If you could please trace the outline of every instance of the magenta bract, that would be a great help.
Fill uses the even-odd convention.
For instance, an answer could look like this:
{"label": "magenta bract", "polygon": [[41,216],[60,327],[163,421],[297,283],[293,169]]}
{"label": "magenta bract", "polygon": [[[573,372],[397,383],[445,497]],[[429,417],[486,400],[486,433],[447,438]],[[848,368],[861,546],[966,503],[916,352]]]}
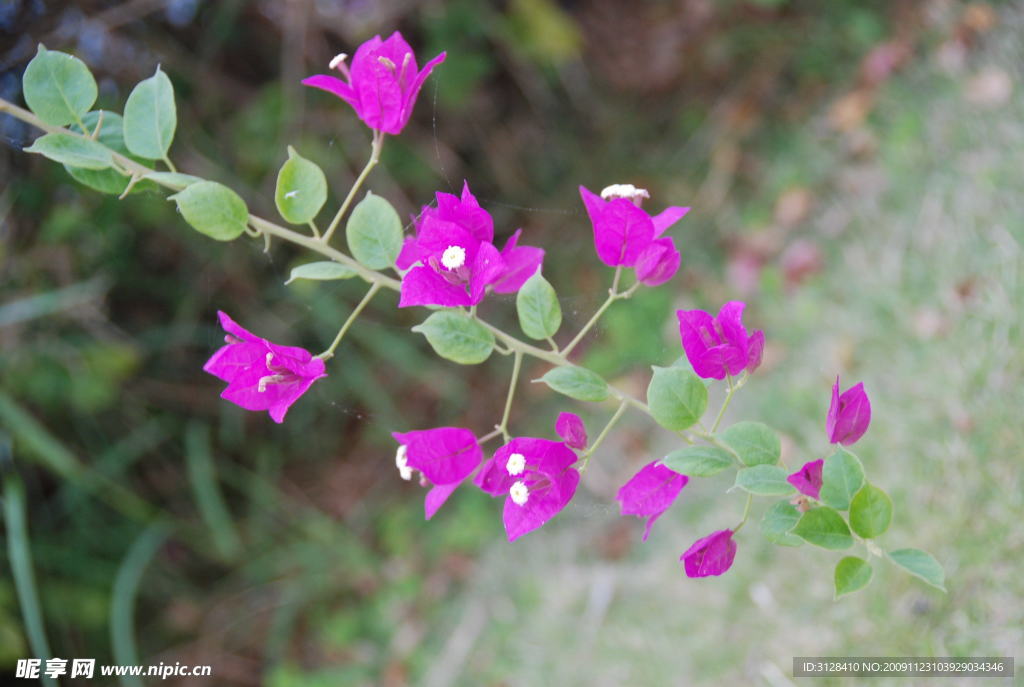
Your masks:
{"label": "magenta bract", "polygon": [[833,389],[831,402],[826,421],[826,428],[830,443],[838,443],[844,445],[851,445],[860,439],[868,428],[871,418],[871,407],[869,399],[861,382],[840,394],[838,375]]}
{"label": "magenta bract", "polygon": [[821,486],[822,486],[823,458],[818,460],[807,462],[796,472],[787,477],[787,481],[791,484],[801,493],[815,499],[819,498]]}
{"label": "magenta bract", "polygon": [[512,236],[500,253],[493,244],[494,231],[492,217],[479,204],[465,182],[461,197],[437,192],[437,207],[425,207],[417,221],[415,237],[407,238],[395,264],[400,268],[410,270],[403,276],[399,306],[436,305],[451,307],[477,305],[484,297],[488,287],[499,293],[515,293],[541,266],[544,253],[542,249],[518,245],[519,230]]}
{"label": "magenta bract", "polygon": [[691,578],[721,575],[731,567],[737,550],[737,544],[732,540],[733,531],[728,529],[715,532],[695,542],[680,558],[684,565],[686,575]]}
{"label": "magenta bract", "polygon": [[671,206],[653,218],[628,198],[614,198],[607,201],[580,185],[579,191],[593,226],[595,247],[599,258],[609,266],[636,267],[638,280],[650,286],[655,286],[669,280],[678,270],[680,257],[671,238],[657,238],[688,212],[690,208]]}
{"label": "magenta bract", "polygon": [[681,261],[681,256],[671,238],[661,238],[653,241],[640,253],[635,266],[637,280],[648,286],[657,286],[671,279],[678,271]]}
{"label": "magenta bract", "polygon": [[229,383],[220,396],[247,410],[260,411],[266,410],[275,422],[281,423],[291,405],[308,390],[314,381],[326,376],[324,362],[303,348],[278,345],[254,335],[236,323],[224,312],[218,311],[218,317],[225,332],[226,345],[216,351],[203,367],[205,371]]}
{"label": "magenta bract", "polygon": [[395,432],[391,434],[400,445],[397,463],[405,478],[410,478],[412,469],[421,472],[425,481],[433,486],[425,498],[425,514],[428,521],[462,481],[472,473],[483,460],[483,454],[475,435],[468,429],[453,427],[441,427],[402,433]]}
{"label": "magenta bract", "polygon": [[764,333],[758,330],[749,336],[741,321],[745,304],[738,301],[731,301],[724,304],[715,318],[703,310],[677,310],[683,348],[690,363],[697,375],[704,378],[724,379],[726,375],[736,376],[743,371],[753,372],[761,363],[764,345]]}
{"label": "magenta bract", "polygon": [[562,510],[574,496],[579,480],[579,472],[571,466],[578,460],[576,454],[563,443],[539,438],[522,437],[513,439],[497,450],[493,458],[486,463],[474,479],[476,485],[491,496],[506,496],[503,512],[503,520],[508,540],[512,541],[520,536],[540,527]]}
{"label": "magenta bract", "polygon": [[683,488],[689,482],[689,477],[676,473],[657,461],[653,461],[644,467],[619,489],[616,498],[620,503],[622,515],[635,515],[641,517],[648,517],[642,540],[646,541],[655,522],[674,502]]}
{"label": "magenta bract", "polygon": [[408,122],[420,89],[434,67],[444,61],[447,54],[443,52],[419,70],[414,53],[397,30],[386,41],[376,36],[361,45],[354,55],[350,69],[341,60],[339,67],[346,80],[327,75],[317,75],[306,78],[302,83],[334,94],[352,106],[358,117],[372,129],[395,135],[399,134]]}
{"label": "magenta bract", "polygon": [[568,412],[561,412],[557,418],[555,428],[556,432],[563,440],[565,444],[571,448],[582,450],[585,449],[588,443],[588,438],[583,420],[578,415]]}

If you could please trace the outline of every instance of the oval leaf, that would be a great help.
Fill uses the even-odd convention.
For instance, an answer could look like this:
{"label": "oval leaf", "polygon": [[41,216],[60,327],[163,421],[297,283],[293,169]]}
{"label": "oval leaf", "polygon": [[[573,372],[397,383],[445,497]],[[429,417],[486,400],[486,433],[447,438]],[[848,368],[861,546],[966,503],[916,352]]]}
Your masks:
{"label": "oval leaf", "polygon": [[707,389],[701,380],[691,371],[678,367],[661,368],[654,366],[652,379],[647,390],[647,400],[653,417],[661,426],[673,431],[685,430],[698,422],[707,408],[708,396]]}
{"label": "oval leaf", "polygon": [[441,311],[432,314],[422,323],[411,330],[423,334],[428,342],[439,356],[460,364],[476,364],[484,362],[491,355],[495,342],[493,334],[477,321],[457,312]]}
{"label": "oval leaf", "polygon": [[57,162],[84,169],[93,170],[101,170],[109,168],[113,163],[110,150],[96,141],[64,133],[51,133],[36,139],[30,147],[24,149],[25,152],[37,153]]}
{"label": "oval leaf", "polygon": [[739,469],[734,486],[756,495],[784,495],[793,493],[795,489],[787,480],[787,474],[781,467],[763,464],[747,468]]}
{"label": "oval leaf", "polygon": [[864,471],[859,459],[851,453],[843,449],[839,449],[825,460],[822,473],[822,487],[820,491],[820,500],[825,504],[838,510],[847,510],[850,506],[851,500],[864,483]]}
{"label": "oval leaf", "polygon": [[297,279],[316,280],[337,280],[348,279],[357,275],[356,271],[345,265],[331,261],[318,261],[297,266],[291,270],[290,276],[285,285],[289,284]]}
{"label": "oval leaf", "polygon": [[294,224],[305,224],[313,220],[327,201],[327,185],[326,178],[321,168],[315,163],[299,155],[290,145],[288,149],[289,158],[280,169],[277,179],[275,201],[280,214],[287,221]]}
{"label": "oval leaf", "polygon": [[177,120],[173,88],[169,79],[158,67],[153,76],[138,83],[127,99],[124,111],[124,140],[129,151],[138,156],[149,159],[162,159],[166,156],[174,136]]}
{"label": "oval leaf", "polygon": [[550,284],[538,270],[523,286],[519,291],[516,298],[517,311],[521,328],[526,335],[537,340],[544,340],[554,335],[561,325],[562,315],[556,292]]}
{"label": "oval leaf", "polygon": [[[81,118],[86,128],[85,131],[75,123],[70,126],[73,131],[90,135],[94,132],[97,125],[101,128],[95,140],[112,151],[127,156],[128,151],[124,144],[122,119],[119,114],[107,111],[90,111]],[[116,195],[123,194],[131,178],[114,168],[100,169],[86,169],[65,164],[65,169],[79,183],[104,193]],[[135,185],[133,191],[139,188]]]}
{"label": "oval leaf", "polygon": [[190,185],[170,198],[176,202],[179,210],[186,221],[199,232],[218,240],[225,241],[237,238],[245,230],[249,215],[244,201],[232,190],[218,183],[210,181],[200,181]]}
{"label": "oval leaf", "polygon": [[925,551],[911,548],[890,551],[888,556],[898,566],[927,583],[945,592],[943,568],[935,558]]}
{"label": "oval leaf", "polygon": [[804,513],[792,531],[796,535],[813,545],[832,550],[839,550],[848,548],[854,543],[848,527],[842,517],[836,510],[826,507],[818,507]]}
{"label": "oval leaf", "polygon": [[892,519],[893,511],[893,505],[889,496],[882,490],[870,484],[865,484],[857,493],[851,502],[849,516],[850,526],[853,531],[860,536],[867,539],[878,537],[888,529]]}
{"label": "oval leaf", "polygon": [[401,221],[396,211],[386,199],[368,192],[365,198],[353,209],[346,226],[346,237],[351,253],[359,262],[372,269],[382,269],[393,265],[401,249],[403,240]]}
{"label": "oval leaf", "polygon": [[835,589],[835,598],[857,591],[868,585],[872,578],[873,570],[869,563],[858,557],[848,556],[841,559],[836,566],[834,575]]}
{"label": "oval leaf", "polygon": [[26,104],[44,122],[53,126],[64,126],[75,122],[90,110],[97,97],[98,91],[96,82],[85,63],[73,56],[59,51],[49,51],[40,43],[37,53],[26,68],[23,79],[23,91]]}
{"label": "oval leaf", "polygon": [[790,533],[801,517],[798,510],[786,500],[782,500],[775,503],[766,511],[761,521],[761,531],[768,540],[778,545],[795,547],[802,545],[803,541],[798,537]]}
{"label": "oval leaf", "polygon": [[715,446],[700,446],[690,446],[674,451],[666,456],[662,461],[665,466],[677,473],[691,477],[706,477],[714,475],[734,465],[734,459],[729,453]]}
{"label": "oval leaf", "polygon": [[553,369],[546,373],[539,381],[542,381],[555,391],[578,400],[592,402],[599,402],[605,400],[608,396],[608,385],[599,375],[587,369],[573,366],[561,366]]}
{"label": "oval leaf", "polygon": [[781,442],[777,434],[768,426],[758,422],[743,421],[731,426],[719,435],[720,439],[734,449],[743,463],[748,466],[763,465],[776,465],[781,455]]}

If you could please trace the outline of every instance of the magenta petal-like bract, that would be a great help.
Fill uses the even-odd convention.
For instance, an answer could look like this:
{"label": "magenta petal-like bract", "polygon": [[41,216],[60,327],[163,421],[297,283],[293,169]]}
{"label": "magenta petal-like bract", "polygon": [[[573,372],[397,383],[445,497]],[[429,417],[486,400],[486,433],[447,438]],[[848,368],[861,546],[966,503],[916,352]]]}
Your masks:
{"label": "magenta petal-like bract", "polygon": [[815,499],[819,498],[821,486],[822,486],[823,458],[818,460],[807,462],[796,472],[791,474],[787,477],[787,481],[791,484],[801,493]]}
{"label": "magenta petal-like bract", "polygon": [[465,182],[460,196],[440,192],[436,193],[437,207],[424,207],[416,221],[416,236],[406,239],[396,262],[399,269],[408,269],[402,280],[399,307],[434,305],[449,307],[478,305],[490,288],[500,293],[514,293],[541,267],[544,252],[539,248],[517,245],[519,232],[515,233],[500,253],[493,244],[494,226],[490,214],[481,207]]}
{"label": "magenta petal-like bract", "polygon": [[726,375],[734,376],[744,371],[753,372],[761,363],[764,345],[764,333],[758,330],[749,336],[741,320],[745,304],[738,301],[730,301],[723,305],[716,318],[701,310],[678,310],[677,315],[679,320],[682,345],[688,359],[698,376],[705,378],[724,379]]}
{"label": "magenta petal-like bract", "polygon": [[447,500],[458,487],[461,483],[452,483],[454,484],[435,485],[428,491],[424,501],[425,520],[430,520],[437,511]]}
{"label": "magenta petal-like bract", "polygon": [[733,531],[727,529],[715,532],[695,542],[680,558],[684,565],[685,572],[688,577],[701,577],[721,575],[731,567],[737,550],[737,544],[732,540]]}
{"label": "magenta petal-like bract", "polygon": [[653,216],[652,220],[655,230],[655,237],[660,236],[669,228],[685,216],[690,211],[689,207],[670,206],[657,215]]}
{"label": "magenta petal-like bract", "polygon": [[557,418],[555,428],[557,434],[562,438],[566,445],[572,448],[581,450],[586,448],[588,442],[588,438],[585,426],[581,418],[576,414],[569,412],[561,412]]}
{"label": "magenta petal-like bract", "polygon": [[461,482],[480,464],[483,458],[482,451],[474,434],[468,429],[453,427],[437,428],[399,433],[391,433],[395,440],[406,447],[407,466],[422,473],[431,484],[449,484]]}
{"label": "magenta petal-like bract", "polygon": [[871,419],[871,406],[862,382],[839,394],[839,377],[837,376],[833,389],[832,398],[826,421],[826,428],[830,443],[838,443],[844,445],[851,445],[860,439],[867,430]]}
{"label": "magenta petal-like bract", "polygon": [[655,522],[674,502],[681,491],[689,481],[688,477],[674,472],[657,460],[646,465],[619,489],[616,498],[620,503],[621,515],[634,515],[648,518],[642,539],[646,541]]}
{"label": "magenta petal-like bract", "polygon": [[648,286],[657,286],[671,279],[678,271],[681,261],[681,257],[671,238],[661,238],[653,241],[640,253],[635,266],[637,280]]}
{"label": "magenta petal-like bract", "polygon": [[[480,464],[483,459],[482,450],[474,434],[468,429],[453,427],[441,427],[402,433],[393,432],[392,436],[404,449],[404,466],[410,470],[421,471],[426,484],[432,485],[424,500],[425,517],[429,520],[457,488]],[[402,475],[408,480],[410,475]]]}
{"label": "magenta petal-like bract", "polygon": [[309,389],[313,382],[326,375],[323,360],[315,357],[307,350],[297,347],[279,345],[254,335],[236,323],[225,313],[217,311],[222,328],[227,332],[226,345],[214,353],[204,366],[203,370],[229,383],[220,396],[247,410],[261,411],[266,410],[275,422],[281,423],[291,405]]}
{"label": "magenta petal-like bract", "polygon": [[621,197],[607,202],[581,185],[579,191],[593,226],[595,247],[599,258],[607,265],[633,267],[642,250],[653,240],[655,231],[650,216],[627,199]]}
{"label": "magenta petal-like bract", "polygon": [[502,250],[501,255],[506,268],[497,281],[492,284],[495,293],[515,293],[539,270],[543,262],[544,250],[533,246],[518,246],[518,241],[523,229],[518,229],[508,240]]}
{"label": "magenta petal-like bract", "polygon": [[419,70],[414,54],[400,33],[396,31],[386,41],[376,36],[362,44],[357,50],[347,71],[348,81],[325,75],[316,75],[303,80],[303,84],[329,92],[341,98],[354,109],[358,117],[372,129],[394,135],[399,134],[408,122],[420,89],[434,67],[444,61],[446,54],[442,53],[427,63],[423,69]]}
{"label": "magenta petal-like bract", "polygon": [[493,458],[485,463],[474,479],[474,484],[492,496],[506,495],[503,516],[507,537],[511,541],[543,525],[567,505],[575,493],[579,480],[579,473],[572,466],[577,460],[576,454],[563,443],[539,438],[522,437],[513,439],[497,450]]}

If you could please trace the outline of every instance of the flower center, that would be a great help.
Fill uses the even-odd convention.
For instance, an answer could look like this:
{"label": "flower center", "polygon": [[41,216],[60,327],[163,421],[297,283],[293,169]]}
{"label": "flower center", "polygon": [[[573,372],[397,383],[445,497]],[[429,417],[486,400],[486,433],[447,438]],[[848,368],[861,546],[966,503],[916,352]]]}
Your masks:
{"label": "flower center", "polygon": [[520,475],[525,469],[526,464],[525,457],[519,453],[512,453],[507,460],[506,468],[509,475],[514,476]]}
{"label": "flower center", "polygon": [[347,58],[347,53],[339,53],[330,60],[329,64],[329,68],[334,69],[339,68],[339,65],[343,63]]}
{"label": "flower center", "polygon": [[526,485],[523,481],[517,481],[510,487],[509,494],[512,500],[516,505],[521,506],[525,505],[527,503],[529,496],[529,491]]}
{"label": "flower center", "polygon": [[630,200],[639,207],[642,200],[650,197],[648,191],[645,189],[638,188],[631,184],[613,184],[603,189],[600,194],[603,200],[612,200],[622,198]]}
{"label": "flower center", "polygon": [[266,356],[266,367],[272,374],[261,377],[258,381],[257,390],[260,394],[266,392],[268,385],[281,383],[290,381],[296,377],[287,368],[273,364],[274,353],[268,352]]}
{"label": "flower center", "polygon": [[444,251],[441,258],[441,262],[444,267],[449,270],[455,270],[465,265],[466,259],[466,253],[465,249],[457,245],[450,245]]}
{"label": "flower center", "polygon": [[411,480],[413,472],[411,468],[408,466],[407,453],[407,447],[404,445],[400,445],[396,453],[395,459],[395,463],[402,479],[407,481]]}

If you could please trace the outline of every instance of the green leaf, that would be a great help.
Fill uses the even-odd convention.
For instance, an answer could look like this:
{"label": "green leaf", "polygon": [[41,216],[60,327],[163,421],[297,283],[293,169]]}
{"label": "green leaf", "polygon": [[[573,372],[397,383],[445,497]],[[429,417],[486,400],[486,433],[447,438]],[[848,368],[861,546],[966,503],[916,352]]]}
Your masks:
{"label": "green leaf", "polygon": [[128,150],[134,154],[147,159],[161,159],[166,157],[174,135],[177,122],[176,109],[173,88],[169,79],[158,67],[154,75],[137,84],[126,101],[124,112],[124,139]]}
{"label": "green leaf", "polygon": [[555,391],[577,400],[592,402],[599,402],[605,400],[608,396],[608,386],[604,379],[591,370],[574,366],[560,366],[549,371],[538,381],[542,381]]}
{"label": "green leaf", "polygon": [[817,507],[804,513],[794,528],[792,532],[809,543],[826,549],[839,550],[848,548],[854,543],[848,527],[842,517],[836,510],[826,507]]}
{"label": "green leaf", "polygon": [[62,52],[48,50],[40,43],[37,53],[25,70],[23,80],[23,89],[25,101],[30,109],[47,124],[54,126],[64,126],[77,121],[91,108],[97,97],[98,91],[96,82],[85,63],[73,56]]}
{"label": "green leaf", "polygon": [[731,426],[719,434],[720,439],[734,449],[742,462],[747,466],[764,465],[776,465],[781,455],[781,443],[777,434],[768,426],[758,422],[744,421]]}
{"label": "green leaf", "polygon": [[734,459],[729,453],[715,446],[696,445],[688,446],[670,453],[662,461],[665,466],[677,473],[691,477],[706,477],[714,475],[735,464]]}
{"label": "green leaf", "polygon": [[347,222],[346,231],[347,242],[352,254],[359,262],[372,269],[382,269],[393,265],[401,250],[403,239],[401,221],[396,211],[386,199],[368,192],[366,196],[353,210]]}
{"label": "green leaf", "polygon": [[866,561],[858,557],[848,556],[841,559],[836,566],[834,574],[835,592],[835,598],[837,599],[846,594],[858,591],[868,585],[872,578],[873,572],[871,565]]}
{"label": "green leaf", "polygon": [[199,232],[218,240],[225,241],[234,239],[243,233],[247,224],[249,215],[245,202],[232,190],[216,182],[208,181],[201,181],[189,185],[181,191],[169,197],[176,202],[179,210],[186,221]]}
{"label": "green leaf", "polygon": [[[90,111],[81,118],[86,128],[82,129],[77,123],[70,126],[73,131],[90,135],[95,131],[96,125],[101,127],[96,141],[114,152],[124,155],[130,154],[123,142],[123,123],[120,114],[107,111]],[[65,169],[79,183],[104,193],[116,195],[122,194],[128,185],[130,177],[113,168],[99,169],[86,169],[65,164]],[[138,190],[139,186],[135,184],[133,191]]]}
{"label": "green leaf", "polygon": [[673,431],[685,430],[698,422],[707,408],[708,396],[707,389],[700,379],[691,371],[678,367],[663,368],[654,366],[653,375],[647,391],[647,400],[653,417],[661,426]]}
{"label": "green leaf", "polygon": [[893,511],[893,505],[889,496],[882,490],[870,484],[865,484],[857,493],[851,503],[849,517],[850,527],[857,534],[866,539],[878,537],[888,529],[892,519]]}
{"label": "green leaf", "polygon": [[533,339],[544,340],[554,335],[559,329],[562,319],[562,313],[555,290],[538,270],[523,286],[519,291],[516,298],[517,311],[521,328],[526,335]]}
{"label": "green leaf", "polygon": [[864,483],[864,471],[859,459],[851,453],[839,447],[836,452],[824,461],[822,476],[822,487],[820,491],[820,500],[827,505],[838,510],[845,510],[849,508],[851,500]]}
{"label": "green leaf", "polygon": [[332,261],[318,261],[297,266],[291,270],[290,276],[285,285],[289,284],[297,279],[316,280],[340,280],[352,278],[357,274],[355,270],[345,265]]}
{"label": "green leaf", "polygon": [[928,553],[922,550],[911,548],[905,548],[892,551],[888,553],[889,558],[898,566],[927,583],[945,592],[947,591],[944,585],[944,572],[942,567],[936,559]]}
{"label": "green leaf", "polygon": [[204,180],[202,178],[187,174],[172,172],[153,172],[145,174],[143,178],[152,180],[158,184],[171,187],[177,190],[181,190],[193,184]]}
{"label": "green leaf", "polygon": [[802,545],[803,540],[790,533],[800,518],[800,512],[786,500],[781,500],[772,505],[765,513],[761,521],[761,531],[768,540],[778,545],[795,547]]}
{"label": "green leaf", "polygon": [[24,149],[25,152],[40,154],[54,161],[75,167],[92,170],[100,170],[109,168],[113,163],[110,150],[98,142],[65,133],[51,133],[36,139],[30,147]]}
{"label": "green leaf", "polygon": [[795,492],[794,487],[786,481],[787,473],[779,466],[761,464],[739,470],[736,477],[735,486],[755,495],[785,495]]}
{"label": "green leaf", "polygon": [[479,322],[459,312],[441,311],[432,314],[422,323],[411,330],[423,334],[436,353],[443,358],[465,365],[482,363],[489,357],[494,348],[495,342],[493,334]]}
{"label": "green leaf", "polygon": [[280,169],[277,179],[275,201],[279,212],[284,219],[293,224],[305,224],[313,220],[327,201],[327,184],[325,175],[317,164],[299,155],[290,145],[288,149],[289,158]]}

